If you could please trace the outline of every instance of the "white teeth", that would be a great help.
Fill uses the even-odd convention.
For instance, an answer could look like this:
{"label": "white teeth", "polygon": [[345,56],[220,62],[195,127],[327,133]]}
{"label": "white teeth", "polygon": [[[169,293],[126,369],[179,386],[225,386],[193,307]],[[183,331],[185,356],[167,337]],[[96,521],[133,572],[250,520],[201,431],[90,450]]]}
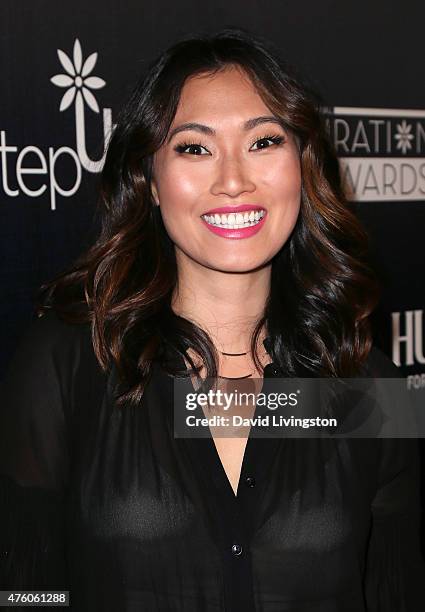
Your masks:
{"label": "white teeth", "polygon": [[216,226],[228,229],[235,229],[252,226],[259,222],[265,215],[265,210],[257,211],[251,210],[251,212],[222,214],[202,215],[202,218],[210,224]]}

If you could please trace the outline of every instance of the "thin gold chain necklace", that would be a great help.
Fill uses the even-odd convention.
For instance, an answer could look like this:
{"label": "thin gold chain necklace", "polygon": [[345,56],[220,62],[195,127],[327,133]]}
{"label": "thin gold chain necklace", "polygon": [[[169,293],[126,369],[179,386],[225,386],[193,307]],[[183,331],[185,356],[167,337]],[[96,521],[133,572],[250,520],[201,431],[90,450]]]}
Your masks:
{"label": "thin gold chain necklace", "polygon": [[[252,376],[252,373],[247,375],[237,377],[233,377],[219,376],[217,377],[222,378],[228,380],[238,380],[248,378]],[[222,355],[231,356],[241,356],[249,354],[247,353],[249,352],[239,353],[231,353],[219,351]]]}

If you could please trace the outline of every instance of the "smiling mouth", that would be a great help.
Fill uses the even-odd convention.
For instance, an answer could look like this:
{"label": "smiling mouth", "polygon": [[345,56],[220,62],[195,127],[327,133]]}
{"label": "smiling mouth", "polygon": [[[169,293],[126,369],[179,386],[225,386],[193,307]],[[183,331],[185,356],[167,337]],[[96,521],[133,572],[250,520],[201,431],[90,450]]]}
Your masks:
{"label": "smiling mouth", "polygon": [[242,213],[213,214],[209,215],[201,215],[201,218],[210,225],[225,229],[240,229],[250,227],[258,224],[267,212],[263,209],[261,210],[253,210]]}

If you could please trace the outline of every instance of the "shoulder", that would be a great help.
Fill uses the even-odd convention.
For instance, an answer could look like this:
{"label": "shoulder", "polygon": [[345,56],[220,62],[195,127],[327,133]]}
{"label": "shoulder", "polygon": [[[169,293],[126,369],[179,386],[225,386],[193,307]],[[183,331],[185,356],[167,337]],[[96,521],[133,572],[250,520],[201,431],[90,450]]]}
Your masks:
{"label": "shoulder", "polygon": [[396,381],[388,381],[388,385],[380,383],[378,389],[371,391],[371,397],[376,399],[378,408],[376,414],[378,428],[381,427],[380,415],[382,409],[385,426],[376,437],[370,434],[364,438],[352,438],[348,441],[357,456],[357,460],[366,481],[374,481],[377,487],[389,482],[406,468],[414,471],[417,467],[418,439],[413,437],[405,438],[398,434],[398,420],[389,428],[388,418],[396,416],[395,410],[403,410],[409,407],[409,397],[403,381],[404,375],[385,352],[377,346],[373,345],[361,369],[360,376],[365,378],[386,379],[400,379]]}
{"label": "shoulder", "polygon": [[66,322],[54,311],[48,311],[40,317],[34,318],[23,330],[0,383],[1,390],[0,394],[4,419],[10,411],[36,419],[45,418],[47,412],[52,415],[64,414],[70,417],[78,410],[87,406],[92,399],[97,399],[104,391],[106,376],[97,360],[92,343],[90,324],[73,324]]}
{"label": "shoulder", "polygon": [[76,341],[85,335],[90,331],[90,323],[76,324],[72,324],[64,320],[57,311],[50,309],[38,317],[35,317],[30,323],[27,329],[27,333],[42,338],[48,343],[53,343],[64,340],[69,341]]}
{"label": "shoulder", "polygon": [[33,319],[24,327],[17,343],[10,363],[10,367],[20,364],[54,359],[57,365],[70,363],[82,356],[82,351],[91,341],[91,333],[89,324],[74,325],[66,322],[53,310],[49,310],[41,316]]}
{"label": "shoulder", "polygon": [[379,378],[398,378],[403,376],[399,369],[385,352],[374,344],[369,353],[364,364],[364,367],[367,373],[371,376]]}
{"label": "shoulder", "polygon": [[[392,435],[384,435],[376,440],[370,440],[377,443],[379,450],[378,482],[381,487],[385,485],[385,491],[381,491],[380,496],[375,502],[376,507],[383,506],[387,503],[393,506],[408,507],[408,499],[410,495],[410,502],[416,504],[419,483],[420,461],[419,439],[412,434],[404,436],[397,433],[397,427],[395,422]],[[370,376],[378,378],[394,378],[403,379],[404,375],[385,352],[374,345],[369,354],[365,365]],[[411,401],[405,384],[403,380],[401,385],[389,386],[387,393],[391,393],[391,400],[392,409],[411,411]],[[387,419],[391,413],[395,417],[395,413],[387,412]],[[406,426],[408,432],[408,419],[406,415]]]}
{"label": "shoulder", "polygon": [[8,390],[15,398],[17,394],[28,399],[31,392],[46,394],[56,388],[60,389],[63,397],[74,397],[74,388],[92,386],[95,380],[103,381],[103,372],[95,354],[92,341],[90,323],[72,324],[63,320],[56,311],[50,310],[39,317],[35,317],[22,331],[9,360],[1,382],[3,391]]}

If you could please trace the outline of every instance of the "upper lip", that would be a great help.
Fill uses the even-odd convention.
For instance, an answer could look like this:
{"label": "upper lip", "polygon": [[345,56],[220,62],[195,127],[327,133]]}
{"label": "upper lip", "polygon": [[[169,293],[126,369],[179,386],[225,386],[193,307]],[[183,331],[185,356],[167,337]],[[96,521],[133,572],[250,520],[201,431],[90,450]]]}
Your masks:
{"label": "upper lip", "polygon": [[248,210],[267,210],[263,206],[251,204],[242,204],[244,205],[232,206],[228,206],[216,208],[210,210],[201,214],[205,215],[214,214],[216,213],[218,214],[235,213],[240,213],[244,212]]}

